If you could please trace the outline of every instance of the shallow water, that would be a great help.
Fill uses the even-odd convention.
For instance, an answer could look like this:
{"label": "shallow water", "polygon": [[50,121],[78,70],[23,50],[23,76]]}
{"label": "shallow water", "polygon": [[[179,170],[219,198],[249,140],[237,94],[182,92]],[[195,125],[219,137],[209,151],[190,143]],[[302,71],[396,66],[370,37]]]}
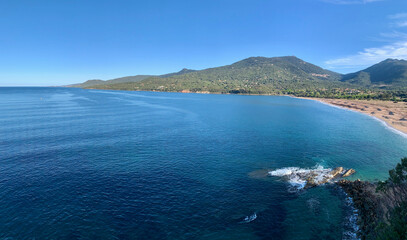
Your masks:
{"label": "shallow water", "polygon": [[[368,116],[328,106],[317,102],[287,97],[222,95],[109,91],[57,88],[0,88],[0,238],[23,239],[29,238],[74,239],[314,239],[340,239],[344,232],[343,221],[346,217],[343,196],[330,186],[316,188],[298,193],[290,193],[288,184],[277,177],[267,176],[267,171],[288,167],[311,168],[317,166],[354,168],[358,172],[352,177],[370,180],[383,179],[400,158],[407,155],[407,140]],[[243,220],[255,213],[257,217],[248,223]]]}

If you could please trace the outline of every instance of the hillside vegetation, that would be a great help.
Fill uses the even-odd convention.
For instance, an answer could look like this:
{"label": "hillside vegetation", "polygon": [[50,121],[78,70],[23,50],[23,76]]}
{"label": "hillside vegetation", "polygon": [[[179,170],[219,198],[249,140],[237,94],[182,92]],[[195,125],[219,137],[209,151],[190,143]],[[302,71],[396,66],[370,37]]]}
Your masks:
{"label": "hillside vegetation", "polygon": [[391,88],[402,87],[406,87],[407,83],[407,61],[404,60],[388,59],[363,70],[355,73],[348,74],[343,76],[342,81],[347,82],[358,84],[369,87],[387,87]]}
{"label": "hillside vegetation", "polygon": [[142,81],[146,79],[151,77],[155,77],[164,78],[183,74],[191,72],[193,72],[196,70],[186,69],[185,68],[180,71],[175,73],[171,73],[157,76],[151,75],[140,75],[130,76],[112,79],[110,80],[105,80],[107,81],[97,79],[95,80],[89,80],[83,83],[69,85],[65,87],[70,87],[87,88],[92,87],[98,85],[104,85],[104,86],[123,83],[132,83]]}
{"label": "hillside vegetation", "polygon": [[341,75],[337,73],[326,70],[295,57],[279,57],[273,58],[253,57],[235,63],[230,65],[166,77],[152,77],[140,82],[134,83],[126,83],[110,85],[106,84],[97,86],[94,88],[109,89],[136,90],[165,91],[180,91],[203,92],[226,93],[276,94],[281,93],[285,90],[296,89],[309,89],[327,87],[334,87],[345,86],[345,83],[340,82]]}
{"label": "hillside vegetation", "polygon": [[240,94],[288,94],[297,96],[314,97],[347,98],[370,99],[403,100],[407,98],[407,61],[401,60],[389,59],[358,72],[344,75],[324,69],[293,56],[267,58],[263,57],[251,57],[226,66],[206,69],[199,71],[184,69],[179,72],[157,76],[141,75],[116,79],[107,81],[95,80],[88,81],[80,85],[71,85],[75,87],[121,90],[183,92],[225,93]]}
{"label": "hillside vegetation", "polygon": [[109,85],[121,83],[136,82],[141,81],[150,77],[152,77],[152,75],[138,75],[134,76],[131,76],[118,78],[110,80],[105,80],[107,81],[97,79],[93,80],[89,80],[83,83],[69,85],[66,87],[73,87],[86,88],[98,85]]}

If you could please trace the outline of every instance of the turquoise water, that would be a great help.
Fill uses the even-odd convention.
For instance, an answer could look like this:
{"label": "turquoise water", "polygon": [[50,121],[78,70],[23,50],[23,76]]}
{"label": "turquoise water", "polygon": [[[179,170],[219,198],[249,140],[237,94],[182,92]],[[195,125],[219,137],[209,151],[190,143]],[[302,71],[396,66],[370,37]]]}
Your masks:
{"label": "turquoise water", "polygon": [[[289,167],[311,168],[318,165],[328,168],[340,166],[357,169],[354,177],[369,180],[383,179],[400,158],[407,155],[407,140],[370,117],[357,113],[328,106],[314,101],[272,96],[211,95],[195,94],[109,91],[56,88],[0,88],[0,239],[199,239],[341,239],[345,230],[344,223],[347,217],[342,194],[334,186],[324,186],[297,193],[288,192],[289,185],[279,178],[260,175],[268,170]],[[245,223],[245,217],[256,213],[257,219]]]}

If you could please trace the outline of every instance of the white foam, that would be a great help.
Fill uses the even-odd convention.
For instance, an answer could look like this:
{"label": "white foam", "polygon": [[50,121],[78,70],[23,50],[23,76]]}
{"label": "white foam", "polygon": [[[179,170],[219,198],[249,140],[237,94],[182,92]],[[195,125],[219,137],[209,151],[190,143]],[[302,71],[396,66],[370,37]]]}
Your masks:
{"label": "white foam", "polygon": [[290,175],[294,172],[296,172],[302,169],[298,168],[299,167],[287,167],[289,168],[276,169],[278,170],[271,171],[268,173],[272,176],[281,176],[279,177],[284,176]]}
{"label": "white foam", "polygon": [[314,183],[319,184],[325,182],[332,177],[329,173],[333,170],[329,168],[325,168],[319,165],[313,168],[306,168],[290,167],[278,169],[269,172],[269,175],[273,176],[282,177],[284,178],[297,190],[303,189],[307,183],[307,179],[311,176],[313,176]]}
{"label": "white foam", "polygon": [[360,240],[359,236],[358,238],[359,227],[357,223],[358,221],[358,211],[355,207],[353,201],[354,200],[345,193],[346,197],[345,199],[345,203],[348,208],[350,208],[350,213],[346,216],[346,220],[344,226],[346,230],[343,234],[343,240]]}
{"label": "white foam", "polygon": [[257,217],[256,211],[255,213],[249,216],[247,216],[243,219],[242,223],[248,223],[253,221],[258,218]]}
{"label": "white foam", "polygon": [[378,121],[386,128],[391,131],[405,138],[407,138],[407,134],[397,129],[396,129],[383,120],[373,116],[369,115],[367,115]]}

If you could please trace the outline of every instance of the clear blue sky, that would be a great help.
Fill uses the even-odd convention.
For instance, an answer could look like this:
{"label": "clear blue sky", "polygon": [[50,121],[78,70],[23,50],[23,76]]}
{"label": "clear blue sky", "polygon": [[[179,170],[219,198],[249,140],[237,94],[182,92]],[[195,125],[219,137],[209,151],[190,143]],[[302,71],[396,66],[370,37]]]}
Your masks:
{"label": "clear blue sky", "polygon": [[338,72],[345,73],[358,70],[389,57],[396,58],[407,58],[407,0],[250,0],[245,1],[235,0],[132,1],[116,0],[0,0],[0,86],[29,86],[59,85],[80,82],[90,79],[108,79],[124,76],[142,74],[161,74],[178,71],[183,68],[200,69],[228,64],[252,56],[275,56],[294,55],[304,60]]}

